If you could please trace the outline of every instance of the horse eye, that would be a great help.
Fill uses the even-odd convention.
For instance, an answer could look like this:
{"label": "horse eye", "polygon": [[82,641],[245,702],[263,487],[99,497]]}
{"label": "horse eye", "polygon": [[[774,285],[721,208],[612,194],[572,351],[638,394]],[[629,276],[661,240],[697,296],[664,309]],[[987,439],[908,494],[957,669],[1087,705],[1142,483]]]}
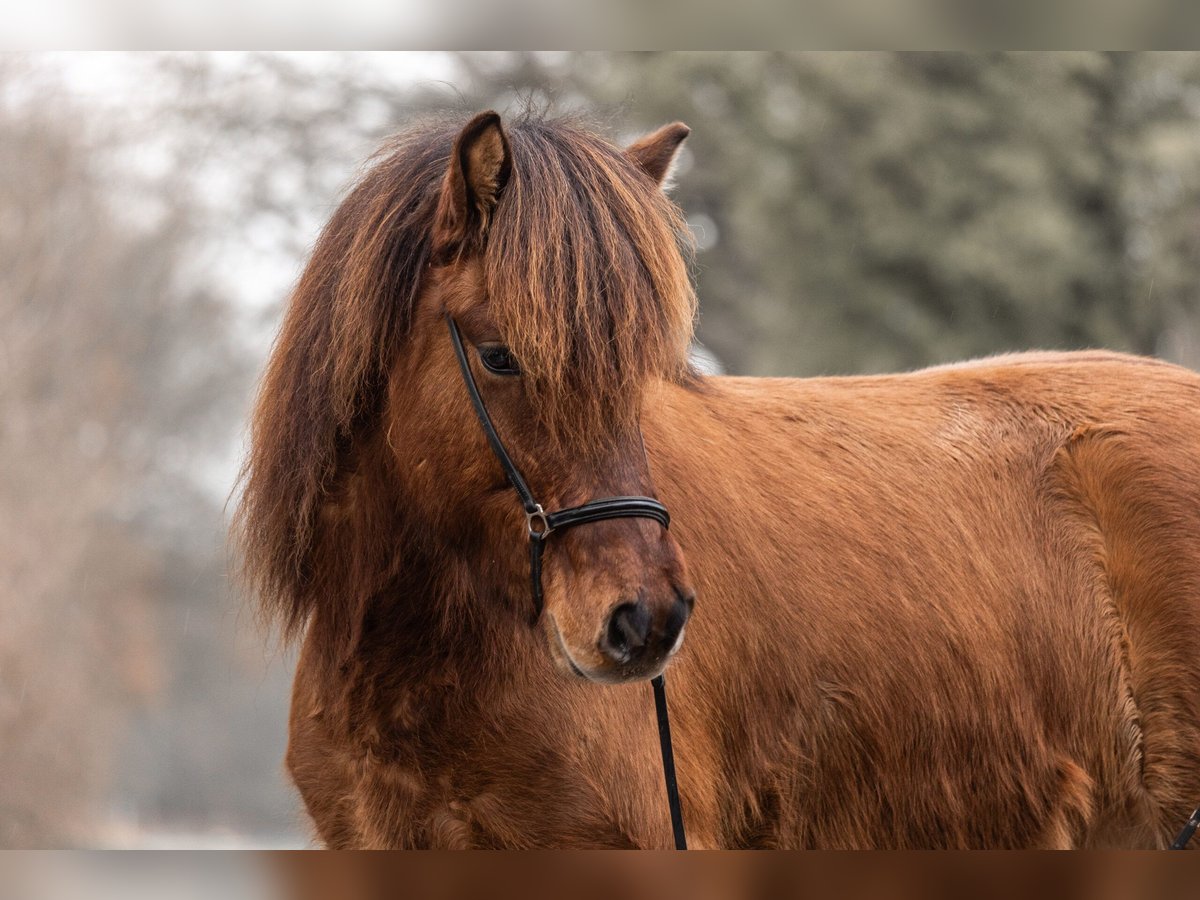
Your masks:
{"label": "horse eye", "polygon": [[503,375],[517,375],[521,373],[515,358],[505,346],[494,345],[479,348],[479,355],[485,367],[494,374]]}

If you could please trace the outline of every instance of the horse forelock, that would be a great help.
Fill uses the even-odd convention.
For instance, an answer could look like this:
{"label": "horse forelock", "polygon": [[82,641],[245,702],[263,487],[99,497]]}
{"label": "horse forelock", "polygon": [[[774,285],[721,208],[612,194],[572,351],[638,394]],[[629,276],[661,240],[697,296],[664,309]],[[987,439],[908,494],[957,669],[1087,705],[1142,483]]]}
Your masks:
{"label": "horse forelock", "polygon": [[[235,527],[244,576],[266,612],[281,620],[288,634],[297,634],[320,596],[334,590],[363,592],[387,564],[358,547],[326,548],[319,567],[313,563],[321,544],[363,540],[351,522],[327,521],[331,498],[354,452],[378,430],[388,373],[409,329],[431,255],[431,239],[438,194],[460,122],[443,119],[419,124],[388,143],[327,224],[292,295],[257,396]],[[577,446],[599,443],[635,421],[643,385],[652,378],[683,378],[696,305],[687,269],[688,232],[676,207],[618,149],[578,124],[529,116],[508,126],[514,169],[490,227],[483,259],[488,311],[520,360],[529,392],[549,434]]]}
{"label": "horse forelock", "polygon": [[654,378],[679,379],[685,375],[696,304],[687,269],[688,232],[676,207],[622,152],[603,139],[579,127],[536,121],[517,123],[509,132],[514,168],[493,220],[484,253],[488,312],[521,362],[528,393],[549,432],[565,444],[579,445],[581,437],[600,441],[635,421],[643,385]]}

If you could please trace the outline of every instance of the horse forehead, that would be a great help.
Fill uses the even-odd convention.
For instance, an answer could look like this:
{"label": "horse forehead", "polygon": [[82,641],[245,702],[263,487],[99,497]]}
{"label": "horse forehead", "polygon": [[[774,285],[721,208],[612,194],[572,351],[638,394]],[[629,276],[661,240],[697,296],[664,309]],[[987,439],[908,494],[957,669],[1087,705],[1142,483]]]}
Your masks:
{"label": "horse forehead", "polygon": [[[486,282],[482,261],[477,257],[452,262],[434,271],[431,286],[441,301],[441,306],[448,312],[467,330],[492,324],[486,310]],[[439,316],[442,310],[436,310]]]}

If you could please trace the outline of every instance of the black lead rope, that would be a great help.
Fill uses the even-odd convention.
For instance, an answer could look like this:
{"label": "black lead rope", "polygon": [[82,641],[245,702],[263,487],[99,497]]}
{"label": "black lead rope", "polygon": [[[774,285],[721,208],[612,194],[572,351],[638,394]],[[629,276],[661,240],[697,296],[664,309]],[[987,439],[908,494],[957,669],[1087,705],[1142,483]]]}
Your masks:
{"label": "black lead rope", "polygon": [[[453,318],[447,314],[446,320],[463,379],[478,418],[493,452],[519,497],[525,512],[530,543],[531,593],[534,607],[531,625],[540,618],[543,606],[541,578],[542,556],[547,538],[555,531],[602,520],[631,517],[654,519],[665,529],[669,528],[670,517],[666,508],[655,499],[642,496],[622,496],[589,501],[582,505],[547,513],[535,499],[530,489],[506,450],[492,422],[473,376],[459,330]],[[672,748],[664,680],[661,674],[652,680],[664,774],[676,849],[687,849]]]}
{"label": "black lead rope", "polygon": [[1170,850],[1185,850],[1193,835],[1200,826],[1200,808],[1197,808],[1193,813],[1171,846]]}
{"label": "black lead rope", "polygon": [[665,679],[662,673],[651,680],[654,694],[664,774],[676,850],[687,850],[686,838],[676,777],[665,688]]}

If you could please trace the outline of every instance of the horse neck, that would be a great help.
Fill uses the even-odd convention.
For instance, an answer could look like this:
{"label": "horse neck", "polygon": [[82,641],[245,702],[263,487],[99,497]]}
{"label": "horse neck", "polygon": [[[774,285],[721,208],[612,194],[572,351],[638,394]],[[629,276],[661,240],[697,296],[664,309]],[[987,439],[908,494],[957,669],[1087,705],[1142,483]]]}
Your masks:
{"label": "horse neck", "polygon": [[343,677],[352,670],[368,678],[386,669],[390,678],[411,681],[441,677],[458,679],[485,670],[494,678],[518,664],[513,649],[524,646],[528,637],[527,599],[483,596],[468,561],[430,536],[429,524],[414,520],[389,473],[387,456],[381,453],[364,456],[338,491],[328,519],[328,542],[316,568],[325,574],[318,609],[309,627],[309,641],[330,676]]}
{"label": "horse neck", "polygon": [[[438,736],[430,747],[443,747],[441,741],[480,720],[483,712],[497,707],[505,695],[527,694],[531,658],[547,663],[530,640],[533,633],[526,621],[513,616],[487,615],[486,599],[463,594],[448,600],[456,589],[454,576],[414,566],[376,593],[353,604],[324,609],[312,620],[305,655],[313,666],[309,680],[315,684],[331,728],[371,741],[383,739],[379,752],[395,752],[404,741],[395,729],[410,735]],[[404,710],[403,722],[396,720],[396,710]]]}

